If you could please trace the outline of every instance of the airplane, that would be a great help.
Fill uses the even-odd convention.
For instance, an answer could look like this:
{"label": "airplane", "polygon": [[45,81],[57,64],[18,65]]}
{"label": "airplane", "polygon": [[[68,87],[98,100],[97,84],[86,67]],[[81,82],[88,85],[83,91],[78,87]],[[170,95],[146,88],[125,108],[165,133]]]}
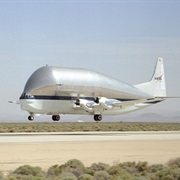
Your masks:
{"label": "airplane", "polygon": [[[166,87],[164,69],[163,58],[157,58],[157,60],[153,76],[150,81],[141,84],[131,85],[97,72],[85,69],[75,68],[54,67],[46,65],[38,69],[31,75],[27,81],[22,94],[19,99],[19,104],[21,105],[21,109],[26,111],[29,113],[28,120],[34,120],[35,115],[51,115],[53,121],[60,121],[60,114],[80,114],[93,115],[95,121],[102,121],[102,115],[119,115],[135,111],[163,101],[167,98],[166,93]],[[13,103],[15,102],[11,101],[9,102]]]}

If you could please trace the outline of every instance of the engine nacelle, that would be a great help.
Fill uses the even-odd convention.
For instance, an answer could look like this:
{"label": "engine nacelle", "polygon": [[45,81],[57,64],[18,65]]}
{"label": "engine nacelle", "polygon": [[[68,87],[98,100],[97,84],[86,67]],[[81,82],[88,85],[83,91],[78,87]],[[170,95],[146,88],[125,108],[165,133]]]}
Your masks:
{"label": "engine nacelle", "polygon": [[102,96],[99,100],[99,105],[100,105],[105,109],[111,109],[113,107],[111,106],[106,104],[107,98],[103,97]]}

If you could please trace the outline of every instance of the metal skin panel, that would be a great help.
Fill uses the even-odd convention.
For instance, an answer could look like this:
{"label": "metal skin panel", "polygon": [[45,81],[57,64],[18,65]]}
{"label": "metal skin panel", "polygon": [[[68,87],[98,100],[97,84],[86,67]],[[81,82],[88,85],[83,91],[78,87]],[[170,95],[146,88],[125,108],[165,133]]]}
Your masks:
{"label": "metal skin panel", "polygon": [[20,98],[21,108],[31,114],[47,114],[51,115],[62,114],[107,114],[112,115],[123,114],[128,112],[137,110],[148,106],[148,104],[145,104],[140,107],[132,106],[124,108],[116,107],[110,110],[104,109],[96,109],[92,112],[84,111],[86,110],[79,108],[75,110],[74,105],[75,100],[80,99],[84,99],[92,102],[98,97],[104,97],[108,99],[116,99],[120,101],[127,101],[148,98],[152,98],[152,96],[142,92],[135,87],[99,73],[92,71],[84,69],[66,68],[62,68],[49,66],[45,66],[40,68],[33,73],[28,80],[26,84],[23,92]]}
{"label": "metal skin panel", "polygon": [[[46,66],[39,69],[32,74],[28,80],[25,86],[23,93],[30,95],[41,95],[63,96],[67,95],[68,96],[92,97],[102,97],[120,99],[137,99],[148,98],[153,97],[142,92],[135,87],[112,78],[93,71],[83,69],[65,68],[61,68]],[[21,99],[25,99],[22,96]]]}

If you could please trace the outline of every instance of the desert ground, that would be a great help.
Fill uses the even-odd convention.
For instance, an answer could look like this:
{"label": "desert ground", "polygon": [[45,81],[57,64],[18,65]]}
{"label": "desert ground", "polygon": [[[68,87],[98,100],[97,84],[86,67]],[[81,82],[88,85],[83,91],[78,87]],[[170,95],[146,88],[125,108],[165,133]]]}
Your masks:
{"label": "desert ground", "polygon": [[[52,135],[46,136],[36,136],[26,135],[27,139],[27,143],[25,138],[20,136],[24,140],[18,140],[19,136],[14,137],[15,140],[9,140],[8,138],[13,138],[13,136],[7,137],[7,142],[5,142],[4,136],[0,136],[0,172],[8,173],[20,166],[26,164],[34,166],[40,166],[43,170],[47,170],[51,166],[57,164],[62,164],[69,160],[75,158],[81,160],[86,166],[90,166],[93,163],[103,162],[112,165],[113,163],[117,163],[127,161],[147,161],[151,164],[165,164],[169,159],[180,157],[180,132],[176,133],[172,137],[179,137],[177,138],[163,138],[161,133],[157,133],[157,137],[160,135],[161,138],[150,138],[154,135],[147,135],[148,138],[131,138],[127,140],[128,134],[121,134],[118,136],[112,135],[102,138],[98,138],[102,135],[97,135],[98,140],[92,139],[87,138],[92,135],[83,136],[77,135],[80,138],[77,138],[75,134],[75,139],[71,140],[71,135],[67,136],[68,140],[62,140],[61,136],[56,137]],[[126,139],[117,139],[117,137],[122,137]],[[165,133],[166,137],[171,137],[171,136]],[[108,138],[114,138],[114,140],[109,140]],[[44,138],[44,140],[40,140],[37,138]],[[59,137],[59,140],[55,139]]]}

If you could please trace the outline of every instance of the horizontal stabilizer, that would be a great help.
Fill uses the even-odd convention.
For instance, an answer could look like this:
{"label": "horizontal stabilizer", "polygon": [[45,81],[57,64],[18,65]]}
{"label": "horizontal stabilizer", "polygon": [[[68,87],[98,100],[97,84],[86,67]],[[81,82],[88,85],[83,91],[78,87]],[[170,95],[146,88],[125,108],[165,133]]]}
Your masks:
{"label": "horizontal stabilizer", "polygon": [[19,104],[21,103],[17,100],[18,101],[9,101],[7,102],[15,104]]}

